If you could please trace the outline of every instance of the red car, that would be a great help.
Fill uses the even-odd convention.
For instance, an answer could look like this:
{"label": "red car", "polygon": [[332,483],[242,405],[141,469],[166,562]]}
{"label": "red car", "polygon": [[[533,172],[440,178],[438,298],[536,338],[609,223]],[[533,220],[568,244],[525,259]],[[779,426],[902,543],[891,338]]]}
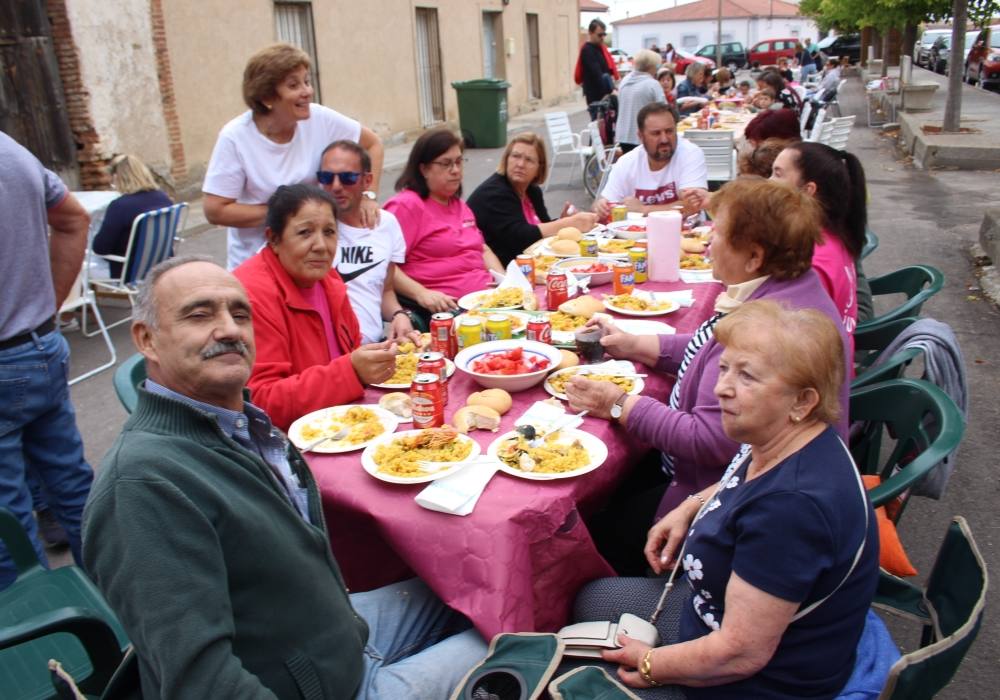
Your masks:
{"label": "red car", "polygon": [[682,49],[675,49],[674,73],[678,77],[678,81],[682,80],[684,73],[689,65],[693,62],[699,62],[705,64],[711,70],[715,70],[715,62],[707,57],[699,56]]}
{"label": "red car", "polygon": [[749,52],[748,59],[751,65],[758,64],[762,67],[770,65],[776,65],[779,57],[785,57],[791,62],[795,55],[800,42],[795,38],[782,38],[761,41],[752,46]]}
{"label": "red car", "polygon": [[990,85],[1000,85],[1000,25],[995,25],[982,30],[974,40],[967,56],[964,78],[971,84],[979,83],[984,89]]}

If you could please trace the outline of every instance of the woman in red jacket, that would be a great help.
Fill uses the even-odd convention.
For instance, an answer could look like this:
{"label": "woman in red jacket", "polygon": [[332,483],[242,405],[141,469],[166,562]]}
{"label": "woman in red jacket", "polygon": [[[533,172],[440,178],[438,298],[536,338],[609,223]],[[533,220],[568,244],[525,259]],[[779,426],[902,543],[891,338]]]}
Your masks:
{"label": "woman in red jacket", "polygon": [[249,384],[255,404],[264,409],[279,428],[286,429],[296,418],[323,407],[345,404],[362,397],[365,385],[385,381],[394,373],[396,349],[389,341],[361,346],[359,325],[348,298],[345,285],[332,265],[337,245],[337,233],[332,196],[317,187],[302,185],[280,186],[268,202],[266,245],[233,272],[244,285],[251,303],[257,354]]}

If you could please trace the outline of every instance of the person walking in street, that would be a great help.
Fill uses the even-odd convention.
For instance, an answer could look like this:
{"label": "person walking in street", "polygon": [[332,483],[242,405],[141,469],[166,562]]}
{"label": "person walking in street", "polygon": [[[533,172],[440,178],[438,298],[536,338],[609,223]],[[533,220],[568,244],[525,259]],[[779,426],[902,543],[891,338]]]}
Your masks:
{"label": "person walking in street", "polygon": [[614,90],[615,81],[619,79],[618,70],[605,44],[606,26],[601,20],[595,19],[588,25],[589,39],[581,48],[578,59],[575,78],[578,84],[582,85],[591,120],[597,119],[597,108],[590,105],[601,100]]}
{"label": "person walking in street", "polygon": [[[0,279],[4,279],[4,293],[0,298],[0,507],[10,510],[25,529],[41,562],[47,562],[38,534],[26,474],[31,469],[44,491],[46,504],[66,533],[74,559],[81,564],[81,518],[94,474],[85,457],[67,382],[69,346],[56,327],[54,316],[77,282],[87,244],[89,215],[58,177],[8,135],[0,131],[0,211],[5,212],[0,224]],[[17,571],[4,545],[0,542],[0,590],[16,580]]]}

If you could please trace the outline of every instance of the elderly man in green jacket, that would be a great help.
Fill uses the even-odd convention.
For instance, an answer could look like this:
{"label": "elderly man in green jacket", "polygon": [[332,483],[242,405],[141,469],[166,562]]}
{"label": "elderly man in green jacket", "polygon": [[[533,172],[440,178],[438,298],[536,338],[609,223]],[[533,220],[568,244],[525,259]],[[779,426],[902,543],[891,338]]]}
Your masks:
{"label": "elderly man in green jacket", "polygon": [[154,268],[139,295],[132,330],[134,342],[145,357],[148,376],[134,412],[102,464],[84,514],[84,564],[120,618],[137,650],[144,698],[445,698],[471,666],[486,654],[485,644],[465,619],[442,604],[416,579],[361,594],[349,594],[330,550],[318,489],[304,459],[243,392],[255,357],[250,305],[242,286],[231,274],[206,259],[176,258]]}

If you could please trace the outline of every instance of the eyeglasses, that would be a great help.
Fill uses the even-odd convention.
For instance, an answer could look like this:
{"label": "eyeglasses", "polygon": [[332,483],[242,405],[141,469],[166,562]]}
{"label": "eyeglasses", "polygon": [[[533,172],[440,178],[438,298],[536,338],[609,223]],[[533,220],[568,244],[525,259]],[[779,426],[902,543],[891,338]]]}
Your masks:
{"label": "eyeglasses", "polygon": [[445,170],[462,169],[463,165],[467,161],[467,157],[462,157],[452,160],[437,160],[431,161],[431,163],[440,167]]}
{"label": "eyeglasses", "polygon": [[597,33],[597,36],[600,38],[605,38],[607,34],[606,33]]}
{"label": "eyeglasses", "polygon": [[335,172],[320,170],[315,174],[320,184],[329,186],[333,184],[335,178],[339,178],[342,186],[352,186],[356,184],[364,173],[360,172],[354,172],[350,171],[342,172]]}

